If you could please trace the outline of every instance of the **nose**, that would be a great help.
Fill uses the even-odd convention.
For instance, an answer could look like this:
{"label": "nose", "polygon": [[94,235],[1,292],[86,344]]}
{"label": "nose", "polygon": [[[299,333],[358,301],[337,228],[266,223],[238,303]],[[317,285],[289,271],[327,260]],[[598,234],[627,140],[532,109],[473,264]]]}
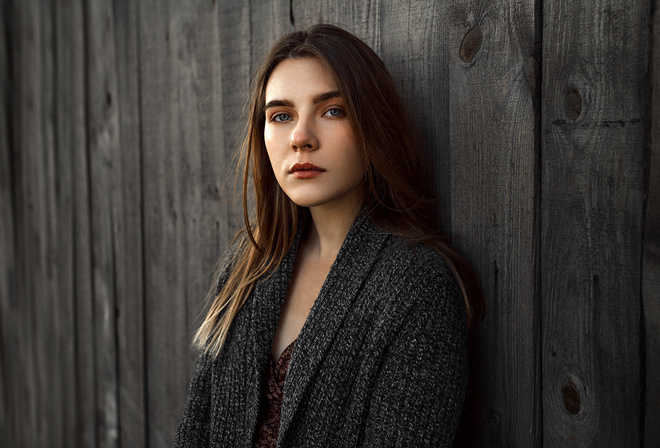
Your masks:
{"label": "nose", "polygon": [[313,125],[308,119],[300,119],[292,132],[291,137],[290,146],[294,151],[303,150],[316,150],[318,147],[318,142]]}

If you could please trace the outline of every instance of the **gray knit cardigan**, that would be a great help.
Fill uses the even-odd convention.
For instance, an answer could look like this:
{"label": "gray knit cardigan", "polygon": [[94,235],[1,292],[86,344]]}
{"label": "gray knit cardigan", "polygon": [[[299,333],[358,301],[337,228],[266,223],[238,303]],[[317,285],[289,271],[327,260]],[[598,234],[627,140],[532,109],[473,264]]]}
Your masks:
{"label": "gray knit cardigan", "polygon": [[[361,217],[353,224],[297,339],[285,380],[278,447],[353,447],[357,446],[442,447],[451,446],[457,427],[465,392],[467,371],[465,306],[454,277],[439,254],[425,245],[408,243],[377,228],[368,217]],[[176,434],[175,447],[251,447],[256,429],[262,381],[300,238],[300,230],[291,248],[276,271],[270,276],[259,281],[232,323],[227,341],[216,359],[202,354],[190,384],[187,401]]]}

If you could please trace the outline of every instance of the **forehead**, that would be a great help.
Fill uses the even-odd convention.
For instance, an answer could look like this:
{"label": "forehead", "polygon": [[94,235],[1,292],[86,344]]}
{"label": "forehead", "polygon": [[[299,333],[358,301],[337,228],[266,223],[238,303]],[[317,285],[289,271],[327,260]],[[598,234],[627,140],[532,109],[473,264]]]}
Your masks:
{"label": "forehead", "polygon": [[312,97],[320,93],[339,90],[332,71],[324,64],[316,58],[306,58],[302,59],[287,59],[279,63],[273,71],[267,83],[265,92],[266,102],[277,99],[304,99],[307,97]]}

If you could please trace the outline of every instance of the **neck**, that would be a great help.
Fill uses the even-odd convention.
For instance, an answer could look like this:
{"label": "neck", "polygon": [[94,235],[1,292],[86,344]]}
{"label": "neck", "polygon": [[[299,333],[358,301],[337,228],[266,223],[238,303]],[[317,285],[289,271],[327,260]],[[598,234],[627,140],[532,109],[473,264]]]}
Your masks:
{"label": "neck", "polygon": [[320,259],[334,259],[339,251],[358,213],[359,207],[344,208],[337,210],[319,207],[310,207],[311,220],[310,227],[304,242],[313,258]]}

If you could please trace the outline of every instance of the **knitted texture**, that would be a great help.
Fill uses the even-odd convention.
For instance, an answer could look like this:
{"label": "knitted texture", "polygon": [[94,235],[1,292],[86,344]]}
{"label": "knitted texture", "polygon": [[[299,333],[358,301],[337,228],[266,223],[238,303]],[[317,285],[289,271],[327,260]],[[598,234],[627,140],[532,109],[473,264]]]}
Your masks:
{"label": "knitted texture", "polygon": [[[368,217],[362,217],[352,226],[296,341],[285,382],[278,447],[352,447],[359,446],[451,447],[459,420],[467,379],[466,326],[464,302],[453,275],[440,255],[425,245],[406,242],[377,228]],[[176,435],[175,448],[220,447],[251,447],[256,429],[263,373],[268,366],[270,350],[300,239],[300,230],[291,249],[273,274],[259,281],[232,324],[225,344],[217,358],[202,355],[190,384],[187,401]]]}

